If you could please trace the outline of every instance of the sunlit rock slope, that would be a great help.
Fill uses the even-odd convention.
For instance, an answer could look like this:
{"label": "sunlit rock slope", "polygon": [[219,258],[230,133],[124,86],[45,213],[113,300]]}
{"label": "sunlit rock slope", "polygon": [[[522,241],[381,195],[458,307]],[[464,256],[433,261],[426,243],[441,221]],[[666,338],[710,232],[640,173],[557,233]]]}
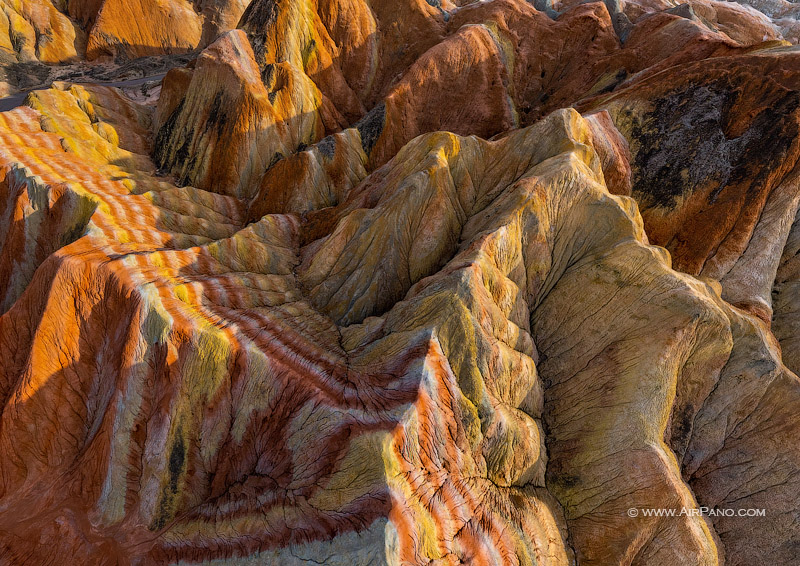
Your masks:
{"label": "sunlit rock slope", "polygon": [[62,83],[29,94],[23,105],[0,115],[0,565],[161,565],[695,566],[800,564],[800,246],[800,52],[792,45],[790,5],[743,5],[712,0],[608,2],[283,0],[211,2],[106,0],[58,3],[1,3],[0,16],[9,19],[9,52],[17,59],[51,63],[110,55],[127,57],[202,48],[195,60],[166,74],[157,104],[138,104],[111,87]]}

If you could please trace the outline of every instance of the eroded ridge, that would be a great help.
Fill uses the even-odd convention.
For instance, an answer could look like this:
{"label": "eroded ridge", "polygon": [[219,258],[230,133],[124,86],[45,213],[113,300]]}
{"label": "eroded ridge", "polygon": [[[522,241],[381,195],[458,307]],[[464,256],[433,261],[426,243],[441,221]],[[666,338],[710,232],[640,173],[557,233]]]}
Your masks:
{"label": "eroded ridge", "polygon": [[[69,558],[79,564],[695,565],[797,563],[800,441],[796,295],[800,192],[797,183],[800,55],[780,40],[775,23],[744,8],[711,1],[667,7],[606,3],[537,5],[511,0],[469,4],[255,1],[189,65],[168,73],[156,106],[137,104],[112,88],[63,84],[30,94],[25,105],[0,116],[0,563],[37,566]],[[629,510],[698,507],[733,509],[732,515],[647,516]],[[764,508],[763,517],[735,513]]]}

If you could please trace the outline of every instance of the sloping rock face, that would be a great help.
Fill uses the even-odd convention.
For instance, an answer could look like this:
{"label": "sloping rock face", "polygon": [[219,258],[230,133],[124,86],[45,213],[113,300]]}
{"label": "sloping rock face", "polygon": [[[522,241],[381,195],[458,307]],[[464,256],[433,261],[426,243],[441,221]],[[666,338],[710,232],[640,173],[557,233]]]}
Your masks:
{"label": "sloping rock face", "polygon": [[694,566],[800,564],[800,348],[800,135],[800,55],[769,17],[740,5],[704,0],[675,6],[649,2],[572,3],[303,0],[153,4],[147,18],[130,27],[130,4],[107,0],[59,7],[91,28],[84,50],[206,48],[188,66],[168,72],[156,105],[138,105],[113,88],[64,84],[30,94],[24,105],[0,115],[0,564],[18,566],[70,563],[93,565],[577,565]]}
{"label": "sloping rock face", "polygon": [[245,0],[68,0],[1,0],[0,5],[0,54],[6,59],[23,63],[37,61],[48,64],[68,63],[83,58],[93,59],[104,56],[120,56],[128,58],[189,51],[210,44],[221,33],[235,27],[246,6]]}
{"label": "sloping rock face", "polygon": [[222,33],[235,27],[247,4],[243,0],[0,0],[0,97],[49,85],[58,80],[66,79],[87,82],[100,79],[114,84],[127,79],[158,74],[187,60],[175,61],[211,44]]}
{"label": "sloping rock face", "polygon": [[[338,111],[351,112],[359,106],[356,99],[367,98],[372,104],[401,68],[406,68],[447,33],[449,19],[473,1],[421,1],[369,5],[359,0],[330,0],[298,2],[231,0],[1,0],[0,5],[0,54],[17,62],[65,63],[86,57],[90,59],[110,55],[130,58],[187,51],[210,45],[221,33],[240,26],[252,36],[260,65],[269,59],[289,57],[295,65],[302,59],[313,75],[323,77],[327,87],[349,101],[338,100]],[[668,15],[688,19],[745,45],[784,38],[794,43],[800,36],[799,14],[791,2],[752,0],[738,4],[713,0],[696,0],[678,5],[667,0],[607,3],[616,30],[626,36],[633,24],[655,17],[662,20]],[[567,0],[560,2],[540,2],[544,14],[552,18],[571,11],[578,2]],[[269,21],[277,24],[271,31],[264,28]]]}
{"label": "sloping rock face", "polygon": [[4,0],[0,4],[0,50],[4,63],[9,59],[22,62],[39,61],[52,64],[68,62],[83,55],[86,41],[86,35],[82,28],[54,3],[49,0],[28,0],[24,2]]}

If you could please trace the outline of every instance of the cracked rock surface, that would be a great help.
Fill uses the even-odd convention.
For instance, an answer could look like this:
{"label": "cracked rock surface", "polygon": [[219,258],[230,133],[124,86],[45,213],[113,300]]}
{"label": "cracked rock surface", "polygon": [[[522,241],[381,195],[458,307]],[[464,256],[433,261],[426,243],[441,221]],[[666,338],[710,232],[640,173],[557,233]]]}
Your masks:
{"label": "cracked rock surface", "polygon": [[[619,2],[272,0],[198,2],[129,0],[0,2],[0,13],[35,42],[10,42],[14,64],[91,59],[101,52],[131,57],[200,49],[195,59],[166,73],[156,100],[137,102],[113,87],[62,83],[30,93],[22,106],[0,114],[0,566],[88,565],[589,566],[800,565],[800,215],[800,52],[792,44],[791,5],[659,0]],[[147,16],[129,26],[131,12]]]}

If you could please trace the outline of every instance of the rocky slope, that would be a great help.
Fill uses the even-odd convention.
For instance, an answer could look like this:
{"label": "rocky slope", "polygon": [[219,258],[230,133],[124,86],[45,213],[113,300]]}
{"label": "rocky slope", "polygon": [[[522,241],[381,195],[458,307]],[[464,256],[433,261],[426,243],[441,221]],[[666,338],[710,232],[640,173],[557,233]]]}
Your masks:
{"label": "rocky slope", "polygon": [[138,103],[115,88],[57,83],[0,116],[0,564],[12,566],[209,564],[660,566],[800,564],[800,341],[800,135],[800,51],[792,45],[790,7],[748,6],[712,0],[615,2],[255,0],[249,3],[109,0],[55,4],[41,0],[3,7],[11,31],[32,26],[34,43],[12,44],[14,61],[60,62],[105,54],[137,56],[205,47],[189,64],[169,71],[154,103]]}

